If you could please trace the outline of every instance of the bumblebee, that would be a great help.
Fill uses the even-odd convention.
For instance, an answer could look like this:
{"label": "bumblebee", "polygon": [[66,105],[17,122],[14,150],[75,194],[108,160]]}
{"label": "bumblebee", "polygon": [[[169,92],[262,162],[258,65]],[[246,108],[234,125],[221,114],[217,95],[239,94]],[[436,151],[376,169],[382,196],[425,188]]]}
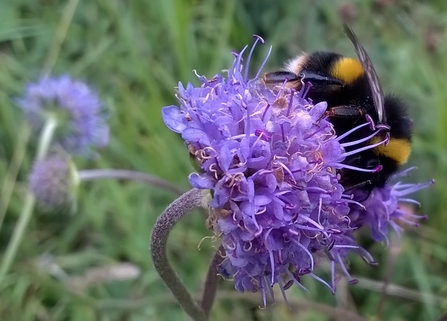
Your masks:
{"label": "bumblebee", "polygon": [[317,52],[301,55],[290,61],[284,70],[266,73],[263,80],[267,83],[285,83],[288,87],[298,90],[310,82],[311,86],[306,97],[314,103],[326,101],[328,105],[326,113],[334,127],[337,136],[341,136],[359,125],[366,122],[369,115],[378,128],[384,128],[377,135],[372,135],[377,128],[366,126],[347,135],[339,142],[344,143],[360,140],[371,135],[372,138],[354,146],[345,145],[346,152],[366,148],[364,150],[349,156],[344,161],[345,167],[339,171],[341,183],[346,190],[364,190],[369,193],[376,187],[383,187],[391,175],[397,171],[399,166],[406,163],[411,152],[412,122],[409,118],[405,104],[393,95],[384,95],[377,76],[370,59],[354,33],[349,27],[344,25],[345,32],[354,45],[358,59],[349,58],[332,52]]}

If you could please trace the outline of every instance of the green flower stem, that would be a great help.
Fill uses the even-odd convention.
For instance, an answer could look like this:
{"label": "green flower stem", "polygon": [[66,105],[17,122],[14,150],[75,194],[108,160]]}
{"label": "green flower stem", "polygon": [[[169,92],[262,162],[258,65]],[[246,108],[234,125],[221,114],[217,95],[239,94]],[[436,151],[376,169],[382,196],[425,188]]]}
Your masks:
{"label": "green flower stem", "polygon": [[217,270],[217,266],[223,261],[225,253],[223,246],[221,245],[217,250],[214,255],[210,263],[207,274],[203,290],[201,305],[207,316],[208,317],[214,302],[219,283],[219,281],[221,278],[218,274]]}
{"label": "green flower stem", "polygon": [[0,194],[0,233],[2,227],[4,218],[16,183],[17,176],[23,160],[30,135],[31,135],[31,128],[27,124],[23,124],[19,130],[19,135],[15,145],[14,152],[8,168]]}
{"label": "green flower stem", "polygon": [[44,75],[50,75],[53,68],[56,62],[70,26],[80,0],[69,0],[63,10],[61,19],[57,27],[55,36],[54,37],[45,61],[43,71]]}
{"label": "green flower stem", "polygon": [[42,160],[47,154],[52,141],[55,130],[57,126],[57,122],[56,118],[52,117],[49,117],[46,121],[46,122],[42,130],[39,140],[36,158],[37,161]]}
{"label": "green flower stem", "polygon": [[[25,197],[25,201],[17,223],[14,229],[13,233],[6,249],[4,257],[2,259],[0,267],[0,284],[8,271],[17,253],[17,251],[22,240],[27,227],[32,215],[35,203],[35,199],[32,193],[28,190]],[[57,126],[57,121],[53,118],[49,118],[46,122],[43,128],[39,139],[39,143],[36,156],[36,160],[40,160],[44,158],[48,152],[54,132]]]}
{"label": "green flower stem", "polygon": [[171,230],[180,219],[195,208],[201,206],[208,192],[203,190],[192,189],[181,196],[168,206],[164,212],[159,216],[152,231],[151,238],[150,250],[154,266],[162,279],[171,291],[185,312],[195,321],[207,321],[207,316],[204,310],[196,303],[187,289],[169,263],[167,255],[167,241]]}
{"label": "green flower stem", "polygon": [[169,182],[165,180],[152,175],[135,171],[128,170],[106,169],[94,169],[92,170],[80,170],[78,173],[78,178],[80,181],[84,181],[104,179],[110,178],[123,179],[134,180],[138,181],[157,187],[165,189],[173,193],[178,196],[183,194],[185,191]]}

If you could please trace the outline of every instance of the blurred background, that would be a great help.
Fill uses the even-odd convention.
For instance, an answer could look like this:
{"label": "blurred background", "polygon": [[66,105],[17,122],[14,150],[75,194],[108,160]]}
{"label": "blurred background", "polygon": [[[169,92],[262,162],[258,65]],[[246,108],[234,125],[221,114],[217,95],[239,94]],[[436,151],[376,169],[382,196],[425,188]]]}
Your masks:
{"label": "blurred background", "polygon": [[[186,190],[190,187],[186,178],[193,169],[181,139],[164,126],[160,111],[163,106],[176,104],[175,89],[179,81],[199,83],[193,72],[210,77],[231,65],[233,58],[230,52],[253,42],[252,34],[262,35],[267,44],[256,50],[251,66],[254,73],[263,60],[270,44],[273,50],[265,71],[275,70],[301,51],[328,50],[355,57],[353,46],[341,30],[342,21],[349,22],[372,59],[385,91],[394,92],[408,102],[415,125],[414,146],[409,166],[417,166],[410,180],[415,182],[437,179],[433,187],[413,195],[422,205],[420,212],[429,215],[419,228],[409,228],[401,238],[386,248],[384,244],[374,244],[365,236],[362,243],[374,256],[380,266],[372,267],[353,257],[350,272],[359,279],[358,285],[347,285],[343,278],[335,295],[313,279],[302,279],[310,294],[294,286],[288,291],[289,309],[279,293],[276,304],[261,310],[262,301],[260,293],[237,295],[230,280],[222,282],[210,320],[258,321],[269,320],[350,320],[337,317],[334,308],[351,311],[370,320],[435,320],[447,307],[447,104],[447,1],[375,0],[358,1],[178,0],[92,0],[0,1],[0,176],[2,188],[0,218],[4,217],[0,232],[0,258],[4,253],[24,203],[28,177],[36,151],[36,140],[23,134],[28,126],[13,99],[21,94],[26,83],[37,80],[46,69],[56,76],[66,74],[82,79],[100,93],[109,114],[111,140],[107,147],[96,150],[97,157],[75,160],[78,168],[119,168],[135,170],[159,176]],[[187,319],[154,270],[149,253],[150,231],[158,215],[176,197],[174,193],[140,183],[121,180],[100,180],[80,185],[76,209],[49,210],[37,205],[10,270],[0,284],[0,320],[102,320],[106,321],[179,320]],[[178,273],[193,293],[199,293],[208,263],[217,244],[202,238],[212,235],[199,212],[184,218],[169,238],[169,256]],[[327,267],[322,264],[320,274],[327,279]]]}

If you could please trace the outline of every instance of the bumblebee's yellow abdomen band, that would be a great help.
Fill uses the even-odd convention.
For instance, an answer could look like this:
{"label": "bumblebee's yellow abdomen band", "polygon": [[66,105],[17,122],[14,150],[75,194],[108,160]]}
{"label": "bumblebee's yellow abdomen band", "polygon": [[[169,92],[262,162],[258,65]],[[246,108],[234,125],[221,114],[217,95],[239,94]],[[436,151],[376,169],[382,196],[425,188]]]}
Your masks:
{"label": "bumblebee's yellow abdomen band", "polygon": [[[406,163],[411,153],[411,144],[408,140],[404,139],[396,138],[391,138],[389,142],[386,146],[382,144],[375,148],[374,149],[374,153],[383,155],[396,161],[400,166]],[[371,142],[373,144],[379,142],[379,138],[374,137]]]}
{"label": "bumblebee's yellow abdomen band", "polygon": [[330,72],[332,76],[348,84],[353,82],[364,74],[364,70],[361,63],[357,60],[352,58],[345,57],[341,57],[340,59],[335,62]]}

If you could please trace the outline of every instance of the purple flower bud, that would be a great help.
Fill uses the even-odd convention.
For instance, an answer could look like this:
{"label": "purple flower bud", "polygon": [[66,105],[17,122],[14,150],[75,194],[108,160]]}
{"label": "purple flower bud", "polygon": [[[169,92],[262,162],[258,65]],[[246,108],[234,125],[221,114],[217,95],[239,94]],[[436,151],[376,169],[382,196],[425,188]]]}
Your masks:
{"label": "purple flower bud", "polygon": [[78,80],[74,80],[67,76],[62,76],[58,78],[42,78],[36,83],[32,83],[28,84],[22,97],[15,100],[21,109],[22,108],[25,114],[35,129],[39,129],[48,117],[53,117],[57,119],[58,125],[54,139],[63,146],[66,151],[73,153],[83,153],[88,152],[91,146],[104,146],[108,143],[109,129],[106,124],[101,102],[98,96],[84,83]]}
{"label": "purple flower bud", "polygon": [[67,159],[59,155],[51,155],[45,159],[35,162],[29,177],[29,182],[30,188],[37,201],[48,208],[60,208],[70,204],[72,200],[73,184],[73,180],[71,176],[69,165]]}

